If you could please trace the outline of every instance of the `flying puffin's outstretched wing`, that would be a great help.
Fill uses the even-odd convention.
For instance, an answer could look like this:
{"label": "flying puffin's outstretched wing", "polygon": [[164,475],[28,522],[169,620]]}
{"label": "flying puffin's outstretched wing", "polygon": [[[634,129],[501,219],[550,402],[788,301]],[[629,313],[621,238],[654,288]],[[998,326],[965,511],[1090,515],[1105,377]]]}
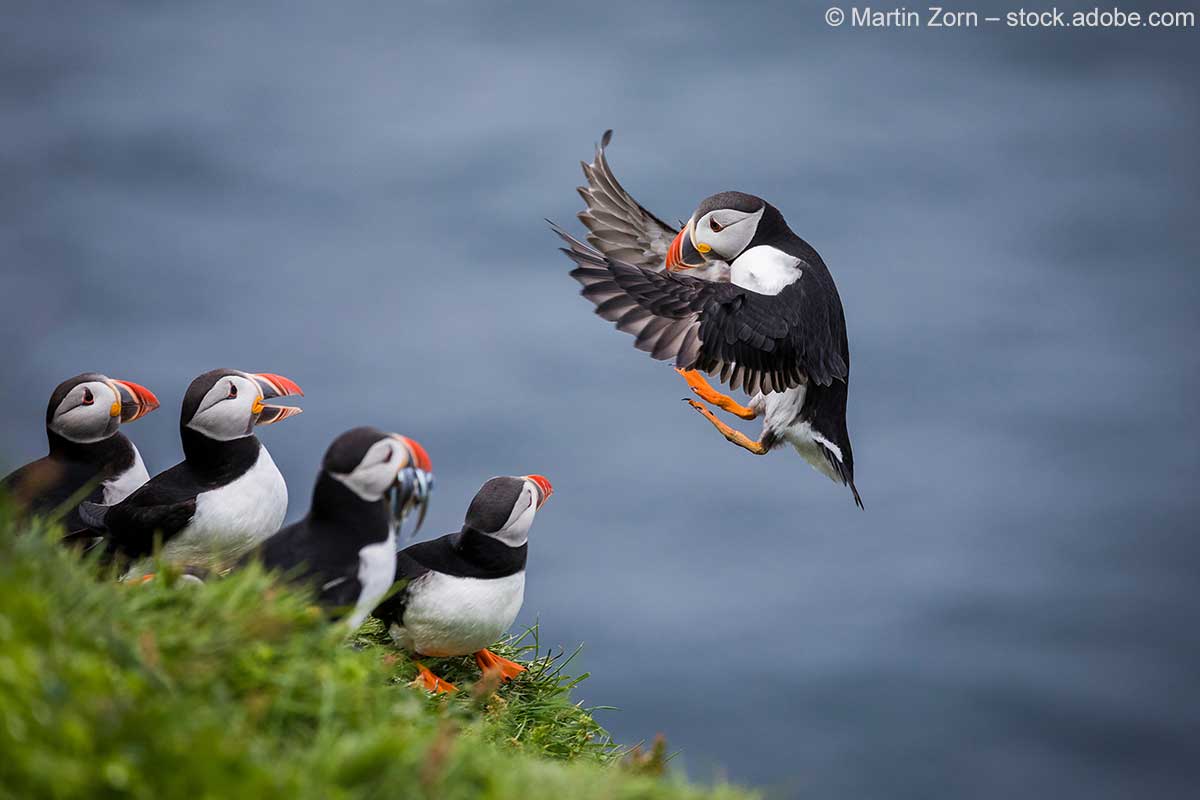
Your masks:
{"label": "flying puffin's outstretched wing", "polygon": [[587,238],[591,245],[609,257],[652,270],[663,268],[668,249],[677,231],[639,204],[621,185],[612,173],[605,156],[605,149],[611,140],[612,130],[604,132],[592,164],[580,163],[589,186],[577,189],[588,208],[577,216],[589,230]]}
{"label": "flying puffin's outstretched wing", "polygon": [[751,394],[783,391],[812,381],[822,386],[848,377],[844,321],[839,314],[833,314],[819,283],[810,287],[802,277],[776,295],[765,295],[728,283],[716,283],[670,272],[656,272],[610,258],[554,227],[568,245],[563,251],[579,266],[570,274],[583,285],[582,294],[596,305],[596,313],[636,337],[635,346],[659,360],[673,359],[678,367],[717,375],[724,384]]}

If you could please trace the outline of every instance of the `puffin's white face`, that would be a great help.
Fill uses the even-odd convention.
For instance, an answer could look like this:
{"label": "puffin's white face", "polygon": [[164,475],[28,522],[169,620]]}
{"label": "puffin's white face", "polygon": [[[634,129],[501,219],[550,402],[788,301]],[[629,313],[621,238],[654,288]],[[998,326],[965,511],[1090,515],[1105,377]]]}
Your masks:
{"label": "puffin's white face", "polygon": [[105,381],[96,380],[83,382],[75,386],[58,405],[54,412],[48,427],[53,432],[72,442],[83,444],[97,442],[112,436],[117,430],[121,421],[121,398],[116,388]]}
{"label": "puffin's white face", "polygon": [[347,474],[329,473],[332,477],[344,484],[364,501],[375,502],[381,499],[396,482],[400,472],[411,464],[411,454],[400,437],[394,436],[389,438],[380,440],[370,447],[354,470]]}
{"label": "puffin's white face", "polygon": [[739,256],[754,238],[759,223],[765,210],[765,206],[752,213],[729,209],[717,209],[689,222],[689,230],[694,248],[707,260],[731,261]]}
{"label": "puffin's white face", "polygon": [[512,546],[519,546],[525,543],[537,512],[553,492],[549,481],[543,477],[531,475],[523,478],[524,484],[507,521],[500,530],[490,534]]}
{"label": "puffin's white face", "polygon": [[263,397],[259,384],[247,375],[231,373],[220,378],[204,396],[187,427],[217,441],[230,441],[251,435],[263,406]]}

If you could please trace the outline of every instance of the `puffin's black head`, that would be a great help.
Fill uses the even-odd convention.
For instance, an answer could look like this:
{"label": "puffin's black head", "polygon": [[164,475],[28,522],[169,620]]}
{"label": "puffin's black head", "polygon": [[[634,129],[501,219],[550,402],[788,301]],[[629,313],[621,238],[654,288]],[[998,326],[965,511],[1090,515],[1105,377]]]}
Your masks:
{"label": "puffin's black head", "polygon": [[509,545],[518,546],[525,542],[536,513],[552,494],[553,490],[549,480],[540,475],[494,477],[487,481],[476,494],[469,507],[465,521],[465,526],[500,539]]}
{"label": "puffin's black head", "polygon": [[782,231],[789,230],[780,212],[764,200],[756,196],[728,190],[711,196],[703,201],[671,244],[666,261],[667,269],[674,271],[686,270],[704,266],[711,261],[731,262],[751,247],[768,241]]}
{"label": "puffin's black head", "polygon": [[322,464],[323,473],[342,484],[365,502],[379,502],[389,491],[395,491],[393,502],[393,518],[397,524],[416,508],[420,508],[417,531],[424,519],[433,485],[432,467],[428,454],[418,442],[407,437],[366,426],[352,429],[340,435],[328,448]]}
{"label": "puffin's black head", "polygon": [[304,394],[296,383],[282,376],[268,373],[253,374],[229,369],[220,369],[206,372],[193,380],[184,396],[181,414],[180,429],[190,429],[212,440],[229,441],[250,436],[255,425],[272,424],[302,412],[299,408],[264,404],[263,399]]}
{"label": "puffin's black head", "polygon": [[47,431],[74,443],[85,444],[104,440],[114,435],[122,422],[131,422],[149,413],[158,407],[159,403],[154,394],[144,387],[128,381],[112,379],[98,373],[83,373],[61,383],[51,395],[46,414]]}

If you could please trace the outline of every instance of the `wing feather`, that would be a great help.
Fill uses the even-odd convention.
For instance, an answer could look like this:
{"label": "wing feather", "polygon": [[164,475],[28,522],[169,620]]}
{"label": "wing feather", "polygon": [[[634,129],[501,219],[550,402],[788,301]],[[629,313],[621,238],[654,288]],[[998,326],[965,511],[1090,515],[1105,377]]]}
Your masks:
{"label": "wing feather", "polygon": [[587,239],[593,247],[609,257],[652,270],[658,270],[663,267],[668,249],[677,231],[639,204],[621,185],[612,172],[606,158],[605,150],[612,138],[612,131],[608,130],[603,135],[592,163],[580,163],[588,185],[577,189],[588,208],[577,216],[588,229]]}
{"label": "wing feather", "polygon": [[830,309],[824,307],[825,296],[818,290],[810,297],[802,279],[775,295],[763,295],[738,286],[648,268],[614,259],[553,226],[567,246],[562,249],[577,265],[571,274],[583,287],[582,294],[596,305],[595,312],[635,338],[635,346],[658,360],[673,360],[680,369],[697,369],[718,377],[721,382],[750,394],[779,392],[814,381],[822,385],[848,378],[848,366],[837,345],[844,340],[844,322],[837,332],[830,323]]}

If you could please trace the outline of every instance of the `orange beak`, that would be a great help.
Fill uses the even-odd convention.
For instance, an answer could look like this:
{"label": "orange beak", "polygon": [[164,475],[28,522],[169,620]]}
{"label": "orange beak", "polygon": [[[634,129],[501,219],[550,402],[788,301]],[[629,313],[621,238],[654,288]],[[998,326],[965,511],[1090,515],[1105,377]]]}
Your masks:
{"label": "orange beak", "polygon": [[[303,396],[303,391],[295,382],[281,375],[270,373],[257,373],[250,376],[259,384],[262,394],[262,398],[271,398],[285,396]],[[302,409],[296,407],[265,404],[259,398],[254,407],[259,415],[256,424],[263,425],[272,424],[302,413]]]}
{"label": "orange beak", "polygon": [[538,506],[539,509],[553,494],[553,488],[549,480],[545,476],[534,474],[523,476],[537,485],[541,496]]}
{"label": "orange beak", "polygon": [[427,473],[432,473],[431,459],[423,446],[411,438],[403,436],[396,436],[405,444],[412,456],[412,465],[421,470]]}
{"label": "orange beak", "polygon": [[707,262],[694,246],[691,233],[693,224],[689,222],[674,238],[668,250],[665,265],[668,271],[679,271],[701,267]]}
{"label": "orange beak", "polygon": [[157,409],[160,404],[156,396],[148,389],[138,384],[128,381],[112,379],[112,383],[116,386],[120,399],[120,406],[119,413],[122,424],[134,421]]}

